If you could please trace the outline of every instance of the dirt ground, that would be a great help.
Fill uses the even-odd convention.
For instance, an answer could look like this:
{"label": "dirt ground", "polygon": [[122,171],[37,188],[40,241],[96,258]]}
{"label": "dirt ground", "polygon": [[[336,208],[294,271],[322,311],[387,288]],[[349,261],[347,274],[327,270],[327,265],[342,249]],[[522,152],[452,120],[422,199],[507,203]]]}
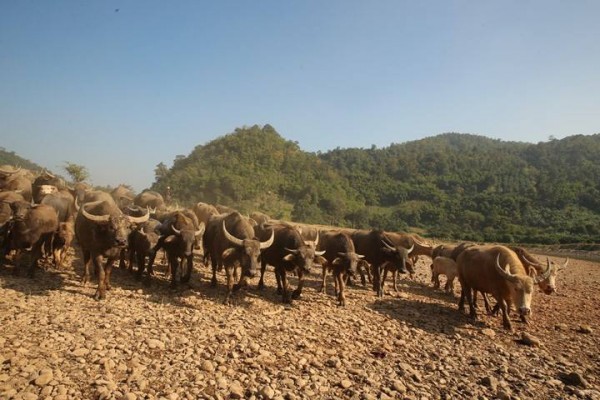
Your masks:
{"label": "dirt ground", "polygon": [[[70,269],[40,271],[33,280],[14,274],[14,266],[0,266],[0,399],[143,399],[250,398],[281,399],[463,399],[600,399],[600,293],[600,263],[573,260],[557,279],[558,294],[548,296],[538,291],[533,300],[531,325],[524,325],[512,313],[514,332],[504,331],[500,317],[482,315],[475,321],[457,311],[458,281],[453,295],[431,288],[428,260],[420,259],[414,281],[403,277],[396,293],[388,282],[386,296],[380,301],[371,290],[358,286],[348,288],[345,308],[338,307],[333,295],[333,280],[329,278],[328,295],[317,292],[320,270],[310,276],[301,299],[285,307],[276,293],[274,273],[268,268],[265,291],[256,290],[257,277],[246,290],[236,294],[232,305],[223,305],[225,276],[220,275],[218,288],[209,287],[210,270],[197,262],[191,284],[172,291],[161,267],[149,285],[142,285],[125,270],[114,269],[113,288],[104,301],[94,301],[95,284],[85,287],[79,283],[83,268],[76,253]],[[525,345],[519,341],[525,331],[539,340],[539,345]]]}

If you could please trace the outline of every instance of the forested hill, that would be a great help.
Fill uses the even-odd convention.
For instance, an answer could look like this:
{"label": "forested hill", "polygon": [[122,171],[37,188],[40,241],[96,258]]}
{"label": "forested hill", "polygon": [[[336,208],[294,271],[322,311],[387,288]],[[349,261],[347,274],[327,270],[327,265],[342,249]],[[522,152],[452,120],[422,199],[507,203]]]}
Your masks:
{"label": "forested hill", "polygon": [[357,227],[377,227],[389,230],[420,228],[428,235],[441,238],[528,243],[587,242],[600,241],[600,135],[576,136],[535,144],[501,141],[473,135],[450,133],[382,148],[358,149],[338,149],[318,154],[302,151],[297,143],[283,139],[270,125],[237,129],[232,133],[195,148],[189,156],[178,158],[170,170],[163,164],[157,165],[154,189],[162,190],[170,184],[175,198],[185,205],[200,201],[230,205],[247,212],[260,210],[274,217],[299,221]]}
{"label": "forested hill", "polygon": [[0,146],[0,165],[9,165],[14,167],[19,166],[28,169],[36,171],[43,169],[40,166],[30,161],[19,156],[13,152],[7,150]]}

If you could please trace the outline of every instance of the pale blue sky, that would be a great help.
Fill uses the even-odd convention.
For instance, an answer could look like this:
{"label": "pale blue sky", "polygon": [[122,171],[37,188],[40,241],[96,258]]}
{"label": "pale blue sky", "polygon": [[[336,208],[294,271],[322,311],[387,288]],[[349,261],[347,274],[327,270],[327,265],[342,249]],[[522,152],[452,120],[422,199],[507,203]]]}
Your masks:
{"label": "pale blue sky", "polygon": [[161,161],[170,166],[174,158],[244,125],[271,124],[285,139],[296,140],[305,151],[325,151],[337,147],[380,147],[448,132],[472,133],[508,140],[535,142],[577,134],[600,133],[600,1],[355,1],[343,0],[309,1],[32,1],[0,0],[0,145],[57,172],[65,160],[87,166],[94,184],[130,183],[138,190],[152,185],[154,167]]}

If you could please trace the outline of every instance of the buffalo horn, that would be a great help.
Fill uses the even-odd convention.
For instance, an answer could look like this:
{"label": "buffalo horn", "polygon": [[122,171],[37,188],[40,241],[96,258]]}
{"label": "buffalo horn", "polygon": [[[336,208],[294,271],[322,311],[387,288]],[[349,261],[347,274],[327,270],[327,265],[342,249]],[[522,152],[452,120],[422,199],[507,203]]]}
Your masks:
{"label": "buffalo horn", "polygon": [[204,222],[201,222],[198,230],[196,230],[194,235],[197,236],[199,236],[203,234],[206,226]]}
{"label": "buffalo horn", "polygon": [[90,214],[90,213],[86,211],[85,206],[88,205],[95,205],[100,203],[103,201],[99,201],[97,202],[93,202],[82,206],[81,209],[82,215],[87,219],[91,221],[98,222],[108,222],[110,219],[110,214],[103,215],[101,216]]}
{"label": "buffalo horn", "polygon": [[534,265],[539,267],[543,267],[543,266],[540,262],[536,261],[533,260],[527,257],[525,253],[522,253],[523,259],[529,263],[529,264]]}
{"label": "buffalo horn", "polygon": [[21,167],[16,167],[18,168],[10,170],[4,169],[0,169],[0,173],[4,174],[9,175],[19,172],[21,169]]}
{"label": "buffalo horn", "polygon": [[225,238],[233,244],[237,246],[243,246],[243,240],[240,239],[235,237],[228,232],[226,228],[225,221],[223,221],[223,232],[225,236]]}
{"label": "buffalo horn", "polygon": [[181,233],[181,231],[176,228],[175,228],[174,224],[171,224],[171,228],[174,232],[175,234],[180,235]]}
{"label": "buffalo horn", "polygon": [[260,250],[265,249],[269,247],[273,244],[275,234],[273,229],[272,232],[270,239],[265,242],[260,242]]}
{"label": "buffalo horn", "polygon": [[315,251],[315,255],[318,256],[322,256],[324,255],[326,251]]}
{"label": "buffalo horn", "polygon": [[537,284],[549,278],[552,272],[553,268],[553,267],[550,263],[549,259],[547,259],[547,266],[545,270],[542,274],[535,277],[534,279],[536,284]]}
{"label": "buffalo horn", "polygon": [[288,252],[289,252],[293,254],[298,254],[299,250],[297,249],[290,249],[286,247],[287,248],[283,248]]}
{"label": "buffalo horn", "polygon": [[145,215],[140,217],[127,216],[127,219],[132,223],[143,223],[149,220],[150,213],[147,211]]}
{"label": "buffalo horn", "polygon": [[413,245],[407,250],[407,254],[410,254],[413,250],[415,246],[413,242]]}
{"label": "buffalo horn", "polygon": [[500,258],[500,254],[498,254],[496,258],[495,267],[498,273],[504,278],[509,281],[514,282],[516,281],[516,277],[508,271],[504,269],[500,266],[499,260]]}
{"label": "buffalo horn", "polygon": [[395,247],[391,246],[387,241],[382,239],[382,243],[389,249],[394,251],[396,250]]}

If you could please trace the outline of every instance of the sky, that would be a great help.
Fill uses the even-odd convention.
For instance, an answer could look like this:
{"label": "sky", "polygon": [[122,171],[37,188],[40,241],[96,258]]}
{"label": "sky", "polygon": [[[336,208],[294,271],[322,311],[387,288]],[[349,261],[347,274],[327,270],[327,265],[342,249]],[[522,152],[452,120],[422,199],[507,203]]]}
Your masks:
{"label": "sky", "polygon": [[139,191],[153,184],[155,166],[163,161],[169,168],[177,155],[187,155],[196,147],[231,132],[237,127],[270,124],[286,139],[296,141],[304,151],[324,151],[340,147],[383,147],[449,132],[471,133],[505,140],[535,143],[577,134],[600,133],[600,1],[526,0],[512,1],[294,0],[154,1],[150,0],[54,1],[1,0],[0,5],[0,146],[60,174],[65,161],[86,166],[93,184],[114,186],[125,182]]}

